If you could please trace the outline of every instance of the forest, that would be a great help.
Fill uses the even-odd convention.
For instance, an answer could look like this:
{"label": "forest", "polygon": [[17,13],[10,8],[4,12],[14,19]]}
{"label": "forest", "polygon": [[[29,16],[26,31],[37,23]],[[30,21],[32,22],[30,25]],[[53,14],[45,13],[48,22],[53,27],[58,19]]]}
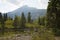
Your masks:
{"label": "forest", "polygon": [[32,40],[55,40],[56,35],[57,36],[60,36],[60,0],[49,0],[47,10],[47,12],[45,16],[40,16],[36,19],[32,19],[31,14],[31,12],[28,12],[28,14],[26,18],[23,11],[21,14],[21,16],[19,16],[15,15],[14,19],[8,16],[6,12],[5,14],[0,13],[0,36],[7,36],[5,35],[9,36],[8,35],[12,36],[12,34],[21,34],[21,33],[26,35],[26,33],[30,35],[32,35],[33,39],[32,37]]}

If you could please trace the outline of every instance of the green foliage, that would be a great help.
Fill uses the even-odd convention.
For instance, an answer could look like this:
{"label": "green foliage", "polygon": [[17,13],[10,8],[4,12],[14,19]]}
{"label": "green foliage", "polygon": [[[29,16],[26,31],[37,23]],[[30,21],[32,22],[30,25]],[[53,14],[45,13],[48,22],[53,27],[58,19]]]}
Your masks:
{"label": "green foliage", "polygon": [[0,23],[0,29],[1,27],[1,21]]}
{"label": "green foliage", "polygon": [[41,17],[38,17],[38,24],[41,25],[45,26],[45,20],[46,22],[45,17],[45,16]]}
{"label": "green foliage", "polygon": [[[59,30],[60,29],[60,1],[59,0],[50,0],[47,10],[47,26],[48,28],[52,28],[54,33],[56,33],[59,34],[60,32]],[[59,31],[59,32],[58,31]],[[58,33],[57,32],[58,32]]]}
{"label": "green foliage", "polygon": [[47,30],[44,26],[41,26],[39,30],[39,31],[34,33],[33,36],[32,40],[55,40],[54,36],[51,30]]}
{"label": "green foliage", "polygon": [[13,25],[13,20],[8,19],[8,20],[5,21],[5,27],[8,28],[14,28]]}
{"label": "green foliage", "polygon": [[19,17],[15,15],[14,21],[13,24],[14,28],[18,28],[20,26],[19,21],[20,23],[19,19],[21,19]]}
{"label": "green foliage", "polygon": [[2,20],[2,13],[0,13],[0,23]]}
{"label": "green foliage", "polygon": [[4,31],[5,27],[4,19],[3,17],[1,23],[2,35],[4,35]]}
{"label": "green foliage", "polygon": [[24,13],[22,13],[21,16],[20,24],[21,28],[25,28],[26,19],[24,15]]}
{"label": "green foliage", "polygon": [[[15,17],[13,21],[12,19],[7,17],[7,14],[4,14],[4,16],[1,15],[1,18],[2,18],[0,25],[1,25],[1,28],[2,28],[2,33],[4,33],[5,35],[10,34],[10,32],[7,33],[4,33],[5,31],[4,31],[5,28],[14,28],[14,30],[11,31],[15,31],[15,33],[19,32],[18,30],[19,30],[20,27],[22,29],[22,33],[24,31],[24,28],[32,28],[32,30],[29,33],[32,33],[32,37],[34,38],[32,40],[54,40],[54,36],[51,30],[49,30],[45,27],[45,21],[47,21],[45,20],[45,16],[44,17],[39,17],[38,19],[35,20],[33,20],[33,22],[31,21],[32,19],[31,19],[31,15],[30,12],[28,13],[27,21],[25,17],[24,13],[21,14],[21,18],[16,15],[15,15]],[[53,13],[54,16],[53,17],[55,18],[55,14]],[[18,28],[18,30],[15,30],[16,28]],[[30,29],[26,30],[29,31]],[[48,18],[50,20],[49,17]],[[55,21],[54,19],[53,21]],[[50,16],[51,17],[51,15]],[[38,31],[36,32],[36,31]],[[14,34],[14,32],[13,33]],[[48,12],[49,13],[49,12]],[[48,20],[47,20],[48,21]],[[49,21],[50,22],[50,21]],[[32,23],[31,23],[32,22]]]}
{"label": "green foliage", "polygon": [[45,20],[46,22],[45,17],[45,16],[41,18],[41,25],[45,26]]}
{"label": "green foliage", "polygon": [[41,25],[41,20],[39,16],[38,20],[38,24]]}
{"label": "green foliage", "polygon": [[5,21],[9,18],[7,18],[7,14],[8,13],[4,14],[3,18],[4,16],[4,21]]}
{"label": "green foliage", "polygon": [[39,27],[41,25],[35,24],[31,23],[33,24],[29,23],[24,24],[27,25],[25,26],[30,28],[33,27],[31,28]]}
{"label": "green foliage", "polygon": [[57,27],[56,24],[56,18],[57,10],[56,5],[57,1],[55,0],[50,0],[47,10],[47,26],[50,27],[54,28]]}
{"label": "green foliage", "polygon": [[31,24],[31,13],[29,11],[28,16],[27,20],[29,24],[30,22]]}

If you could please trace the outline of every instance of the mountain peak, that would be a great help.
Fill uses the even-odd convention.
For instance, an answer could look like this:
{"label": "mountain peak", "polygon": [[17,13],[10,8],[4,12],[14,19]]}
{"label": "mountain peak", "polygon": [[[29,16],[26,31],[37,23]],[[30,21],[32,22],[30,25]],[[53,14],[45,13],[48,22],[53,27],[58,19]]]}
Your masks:
{"label": "mountain peak", "polygon": [[21,6],[24,7],[29,7],[27,5],[23,5],[25,6]]}
{"label": "mountain peak", "polygon": [[46,9],[38,9],[31,7],[30,7],[26,5],[24,6],[23,6],[13,11],[8,13],[8,14],[10,17],[14,17],[16,15],[20,16],[23,11],[26,17],[28,14],[28,12],[32,12],[31,13],[32,18],[35,18],[39,16],[45,15],[46,11]]}

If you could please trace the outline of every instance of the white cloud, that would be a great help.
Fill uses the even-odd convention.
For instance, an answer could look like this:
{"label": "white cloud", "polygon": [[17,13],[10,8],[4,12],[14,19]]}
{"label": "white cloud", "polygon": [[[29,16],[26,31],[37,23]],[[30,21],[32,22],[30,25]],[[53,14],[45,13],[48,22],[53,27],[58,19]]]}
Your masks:
{"label": "white cloud", "polygon": [[20,5],[20,3],[21,3],[25,0],[6,0],[9,2],[16,5]]}
{"label": "white cloud", "polygon": [[47,8],[48,0],[7,0],[10,2],[20,7],[24,5],[27,5],[31,7],[35,7],[39,9],[46,9]]}
{"label": "white cloud", "polygon": [[12,11],[18,8],[19,7],[15,5],[8,2],[4,2],[2,3],[1,1],[0,6],[0,12],[4,13]]}
{"label": "white cloud", "polygon": [[39,9],[46,9],[48,4],[48,0],[43,1],[45,0],[24,0],[18,5],[16,6],[22,6],[20,5],[24,6],[22,5],[27,5],[31,7],[35,7]]}
{"label": "white cloud", "polygon": [[18,8],[19,7],[26,5],[28,5],[30,7],[34,7],[40,9],[46,9],[48,4],[48,0],[0,0],[0,12],[7,12],[12,11]]}

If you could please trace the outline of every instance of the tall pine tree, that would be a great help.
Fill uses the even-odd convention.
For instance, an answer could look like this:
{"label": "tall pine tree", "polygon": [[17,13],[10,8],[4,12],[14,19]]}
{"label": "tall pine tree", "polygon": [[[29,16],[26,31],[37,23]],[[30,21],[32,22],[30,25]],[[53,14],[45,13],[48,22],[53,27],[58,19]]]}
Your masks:
{"label": "tall pine tree", "polygon": [[2,31],[2,35],[4,35],[5,25],[4,18],[2,17],[1,25],[2,27],[1,26]]}
{"label": "tall pine tree", "polygon": [[45,17],[38,17],[38,23],[39,25],[43,25],[44,27],[45,23]]}
{"label": "tall pine tree", "polygon": [[0,22],[2,22],[2,13],[0,13]]}
{"label": "tall pine tree", "polygon": [[20,23],[21,28],[25,28],[26,19],[24,13],[22,11]]}
{"label": "tall pine tree", "polygon": [[38,24],[41,25],[41,20],[39,16],[38,19]]}
{"label": "tall pine tree", "polygon": [[7,14],[8,13],[4,14],[4,21],[8,20],[7,19]]}
{"label": "tall pine tree", "polygon": [[15,31],[15,33],[18,25],[18,19],[16,15],[15,16],[13,24]]}
{"label": "tall pine tree", "polygon": [[49,0],[49,4],[47,10],[47,27],[54,29],[53,30],[53,32],[56,32],[54,33],[58,32],[57,35],[59,32],[58,31],[60,28],[60,0]]}
{"label": "tall pine tree", "polygon": [[2,35],[4,35],[5,24],[4,21],[4,15],[3,17],[1,12],[0,14],[0,19],[1,25]]}
{"label": "tall pine tree", "polygon": [[19,25],[17,24],[19,24],[18,21],[18,16],[15,15],[14,21],[13,24],[15,32],[15,34]]}
{"label": "tall pine tree", "polygon": [[31,23],[31,13],[29,11],[28,16],[28,23]]}
{"label": "tall pine tree", "polygon": [[56,5],[56,0],[50,0],[47,10],[47,26],[51,28],[55,28],[56,26],[56,10],[57,12]]}

